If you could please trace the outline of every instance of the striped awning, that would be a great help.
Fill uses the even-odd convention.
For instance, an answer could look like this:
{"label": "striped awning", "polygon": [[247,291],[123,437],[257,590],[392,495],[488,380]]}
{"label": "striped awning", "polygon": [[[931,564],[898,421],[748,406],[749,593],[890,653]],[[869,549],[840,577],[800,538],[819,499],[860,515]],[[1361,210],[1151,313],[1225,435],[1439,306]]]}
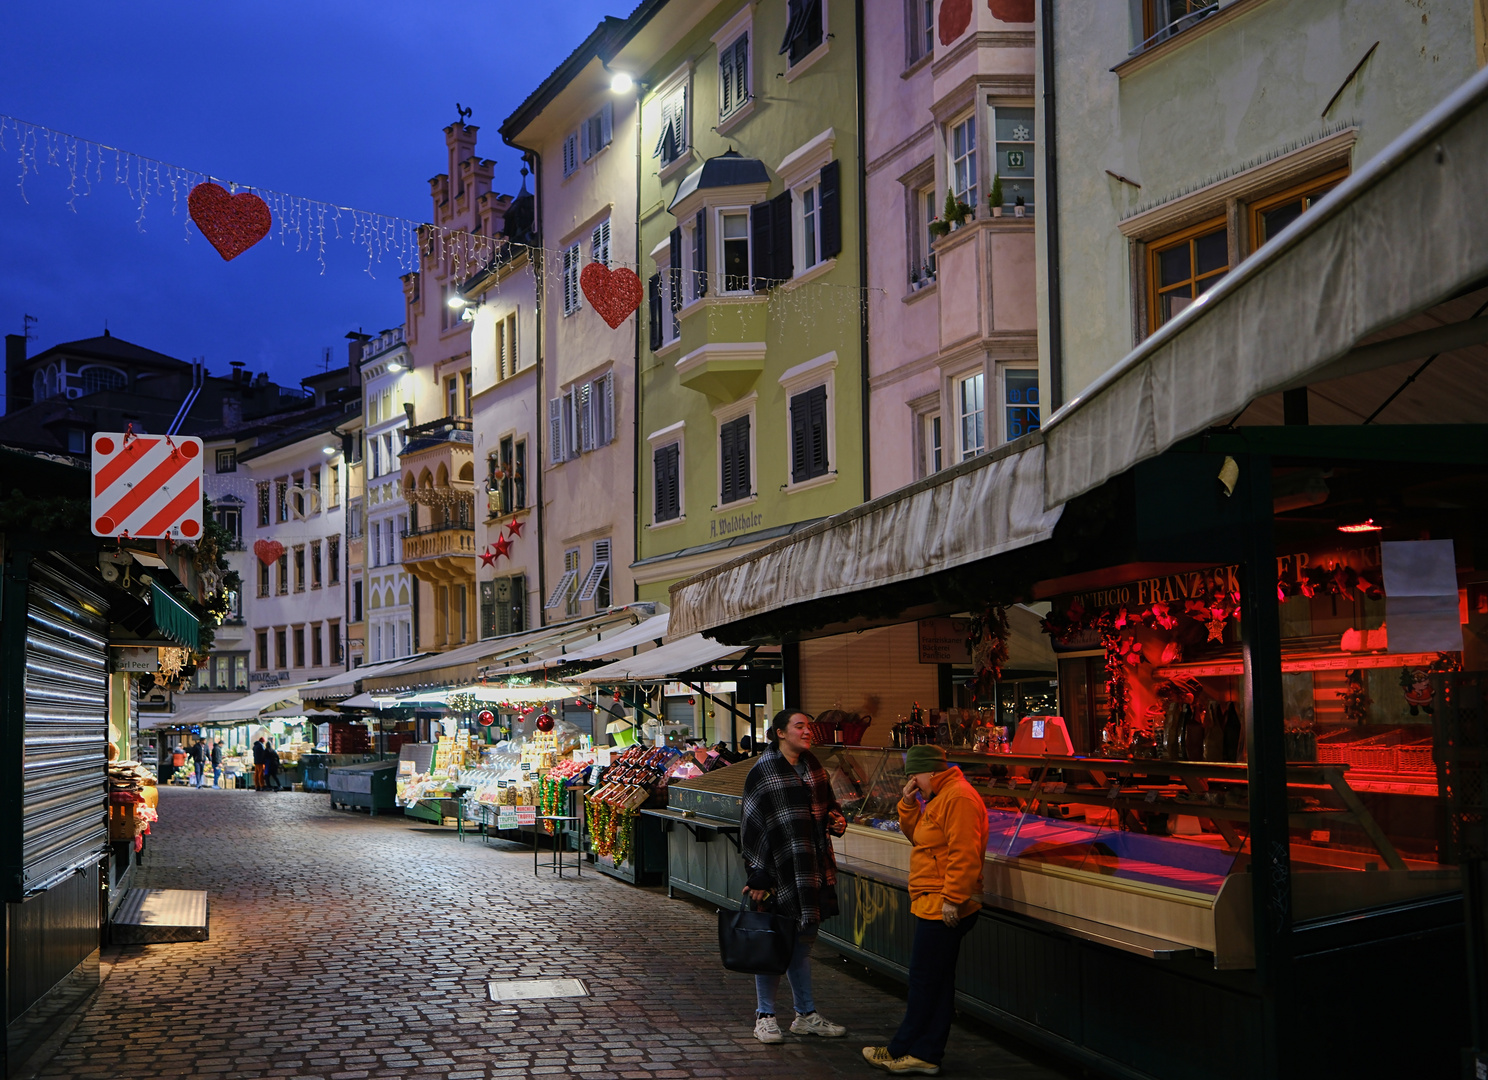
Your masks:
{"label": "striped awning", "polygon": [[195,614],[156,582],[151,581],[151,607],[155,627],[167,637],[182,646],[196,650],[200,644],[200,623]]}

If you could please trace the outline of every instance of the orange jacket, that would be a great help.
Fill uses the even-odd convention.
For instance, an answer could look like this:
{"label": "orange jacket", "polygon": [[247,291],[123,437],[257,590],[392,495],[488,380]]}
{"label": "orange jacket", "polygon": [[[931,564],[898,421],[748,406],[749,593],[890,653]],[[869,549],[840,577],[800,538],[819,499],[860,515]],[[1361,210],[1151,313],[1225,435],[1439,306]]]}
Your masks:
{"label": "orange jacket", "polygon": [[933,794],[922,811],[916,798],[901,799],[897,809],[902,833],[912,843],[909,877],[912,913],[920,918],[941,919],[943,901],[955,903],[963,917],[982,906],[977,898],[982,888],[982,872],[988,833],[987,807],[959,769],[953,766],[934,775]]}

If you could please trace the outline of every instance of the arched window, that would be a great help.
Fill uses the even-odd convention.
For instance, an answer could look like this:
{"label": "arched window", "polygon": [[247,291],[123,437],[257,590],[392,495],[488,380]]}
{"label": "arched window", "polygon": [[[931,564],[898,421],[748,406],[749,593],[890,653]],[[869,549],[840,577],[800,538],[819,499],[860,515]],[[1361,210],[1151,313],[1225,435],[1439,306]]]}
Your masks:
{"label": "arched window", "polygon": [[82,389],[84,394],[91,394],[105,390],[119,389],[125,386],[126,379],[123,373],[111,367],[89,366],[81,369]]}
{"label": "arched window", "polygon": [[38,370],[33,377],[33,400],[40,401],[49,396],[47,382],[43,373]]}

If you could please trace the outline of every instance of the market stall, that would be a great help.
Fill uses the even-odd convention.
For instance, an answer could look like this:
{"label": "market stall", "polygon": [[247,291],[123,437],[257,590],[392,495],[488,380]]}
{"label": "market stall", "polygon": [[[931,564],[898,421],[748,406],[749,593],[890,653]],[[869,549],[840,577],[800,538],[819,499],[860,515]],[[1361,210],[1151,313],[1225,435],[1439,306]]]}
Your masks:
{"label": "market stall", "polygon": [[[984,793],[989,821],[982,918],[965,944],[957,981],[959,1006],[1102,1071],[1155,1077],[1222,1076],[1453,1074],[1467,1040],[1467,956],[1483,985],[1484,952],[1464,950],[1466,916],[1479,926],[1488,661],[1488,566],[1477,538],[1488,481],[1488,430],[1482,424],[1480,335],[1443,348],[1439,331],[1462,329],[1488,302],[1488,209],[1473,191],[1488,142],[1488,76],[1479,76],[1237,269],[1032,435],[680,583],[672,590],[672,635],[705,633],[736,646],[814,638],[939,616],[966,616],[975,682],[990,689],[1007,658],[1006,607],[1047,602],[1043,628],[1058,654],[1057,709],[1020,716],[1005,753],[981,753],[960,711],[927,726]],[[910,938],[906,846],[891,813],[904,779],[896,753],[845,749],[830,753],[834,785],[851,818],[840,852],[842,910],[821,937],[843,953],[902,976]],[[1382,1026],[1352,987],[1432,986],[1428,1000],[1407,993]],[[1451,226],[1422,232],[1391,210],[1410,197],[1450,211]],[[1330,407],[1333,423],[1296,423],[1282,396],[1303,387]],[[1379,424],[1356,423],[1399,398]],[[1420,253],[1405,272],[1393,256]]]}

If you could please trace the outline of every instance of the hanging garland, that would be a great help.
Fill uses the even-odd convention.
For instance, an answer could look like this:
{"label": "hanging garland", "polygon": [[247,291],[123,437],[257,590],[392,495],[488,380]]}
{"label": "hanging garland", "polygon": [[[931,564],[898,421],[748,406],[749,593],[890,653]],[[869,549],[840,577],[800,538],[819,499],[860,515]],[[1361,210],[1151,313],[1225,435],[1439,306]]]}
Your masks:
{"label": "hanging garland", "polygon": [[972,616],[969,622],[966,643],[971,656],[974,674],[973,693],[979,699],[991,697],[996,682],[1000,677],[1008,656],[1009,627],[1005,608],[1000,605],[988,605],[983,612]]}
{"label": "hanging garland", "polygon": [[453,692],[446,696],[446,703],[449,709],[455,712],[465,713],[473,710],[479,702],[476,695],[470,692]]}

